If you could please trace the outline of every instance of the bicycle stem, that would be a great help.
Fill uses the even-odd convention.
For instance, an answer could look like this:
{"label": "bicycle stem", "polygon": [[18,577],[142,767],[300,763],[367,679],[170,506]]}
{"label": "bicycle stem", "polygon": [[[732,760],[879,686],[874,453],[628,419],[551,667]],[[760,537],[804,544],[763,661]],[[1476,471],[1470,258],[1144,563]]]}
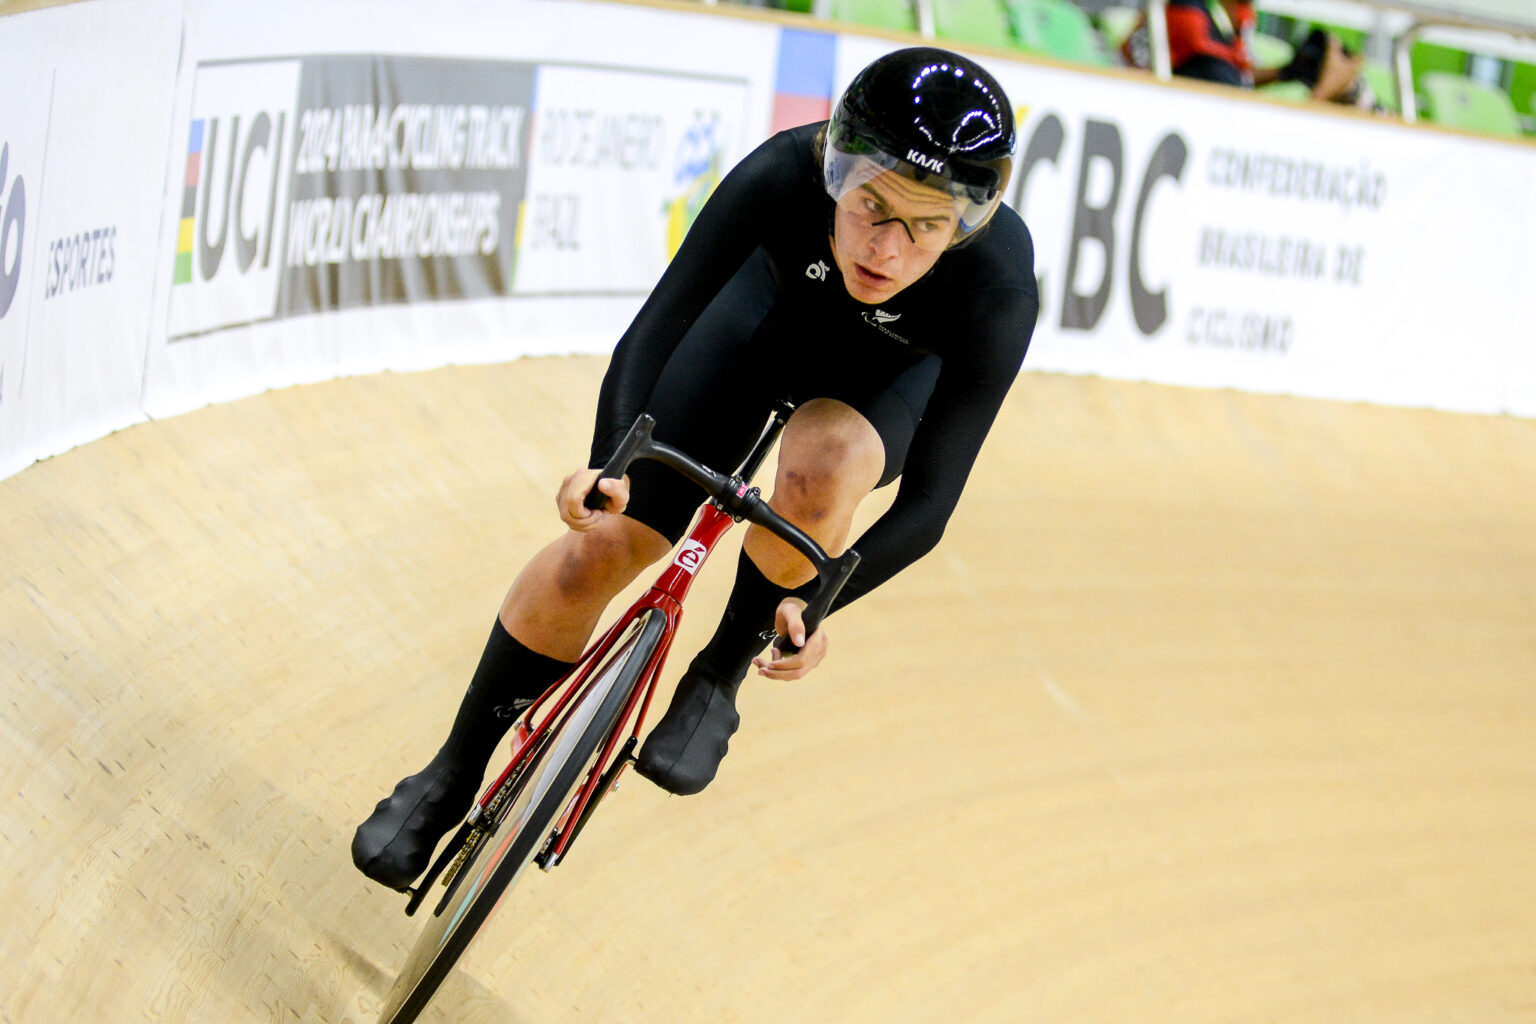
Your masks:
{"label": "bicycle stem", "polygon": [[[767,529],[809,560],[821,583],[802,614],[807,636],[814,633],[858,563],[860,556],[851,547],[838,557],[830,556],[812,537],[777,513],[760,497],[760,490],[738,476],[727,476],[710,469],[678,450],[652,438],[655,421],[649,414],[640,414],[598,478],[620,479],[636,459],[651,459],[662,463],[700,486],[716,504],[738,521],[744,520]],[[587,508],[600,509],[607,498],[594,486],[586,499]],[[774,643],[782,650],[792,649],[782,637]],[[782,427],[783,418],[775,416],[775,423]],[[759,450],[767,451],[760,441]]]}

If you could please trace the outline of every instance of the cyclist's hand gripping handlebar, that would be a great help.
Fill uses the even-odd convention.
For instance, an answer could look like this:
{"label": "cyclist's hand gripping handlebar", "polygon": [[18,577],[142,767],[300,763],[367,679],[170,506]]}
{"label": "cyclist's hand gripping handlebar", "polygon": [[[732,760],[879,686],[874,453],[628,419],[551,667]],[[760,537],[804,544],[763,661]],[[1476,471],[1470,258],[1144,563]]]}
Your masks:
{"label": "cyclist's hand gripping handlebar", "polygon": [[[858,553],[850,549],[836,559],[828,558],[829,573],[823,573],[821,566],[817,566],[820,585],[801,614],[807,638],[814,634],[831,607],[833,601],[859,561]],[[799,649],[790,637],[780,635],[775,638],[773,645],[781,653],[791,653]]]}
{"label": "cyclist's hand gripping handlebar", "polygon": [[[635,459],[650,458],[663,463],[699,485],[721,507],[739,520],[743,519],[766,528],[807,558],[815,569],[821,583],[802,613],[807,637],[814,633],[859,561],[859,554],[851,548],[836,558],[829,556],[815,540],[774,511],[760,496],[759,490],[736,477],[728,477],[706,467],[674,448],[653,440],[654,417],[643,413],[636,421],[597,479],[621,479]],[[601,509],[608,499],[595,484],[585,500],[586,508]],[[788,638],[780,637],[774,643],[781,652],[796,649]]]}
{"label": "cyclist's hand gripping handlebar", "polygon": [[[651,434],[655,424],[654,418],[647,414],[642,414],[632,426],[617,450],[600,473],[598,479],[622,479],[631,463],[652,445]],[[601,510],[607,503],[608,497],[598,487],[596,480],[584,500],[584,506],[591,511]]]}

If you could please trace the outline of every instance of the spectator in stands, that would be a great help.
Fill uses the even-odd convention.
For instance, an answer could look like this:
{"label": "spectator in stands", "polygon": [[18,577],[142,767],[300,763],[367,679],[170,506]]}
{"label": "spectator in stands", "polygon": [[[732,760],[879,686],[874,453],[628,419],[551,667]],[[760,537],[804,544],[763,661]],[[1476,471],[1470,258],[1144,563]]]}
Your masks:
{"label": "spectator in stands", "polygon": [[1298,81],[1310,88],[1314,98],[1375,110],[1382,110],[1373,91],[1361,73],[1364,63],[1363,55],[1352,52],[1334,35],[1320,28],[1314,28],[1296,52],[1293,60],[1277,73],[1280,81]]}
{"label": "spectator in stands", "polygon": [[[1317,29],[1285,68],[1254,68],[1250,46],[1256,19],[1253,0],[1167,0],[1167,22],[1171,69],[1175,75],[1241,87],[1257,87],[1281,81],[1299,81],[1311,88],[1314,99],[1356,104],[1362,84],[1359,73],[1363,58],[1349,53],[1335,37]],[[1150,45],[1144,17],[1122,46],[1122,54],[1133,66],[1150,67]]]}

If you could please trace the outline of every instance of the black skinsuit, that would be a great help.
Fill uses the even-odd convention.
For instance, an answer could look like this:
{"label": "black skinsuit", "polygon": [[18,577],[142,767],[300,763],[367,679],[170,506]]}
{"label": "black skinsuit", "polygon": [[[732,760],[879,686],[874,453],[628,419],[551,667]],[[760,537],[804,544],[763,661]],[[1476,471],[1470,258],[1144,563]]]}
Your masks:
{"label": "black skinsuit", "polygon": [[[678,253],[616,348],[601,390],[590,465],[603,466],[639,412],[656,416],[656,437],[725,472],[735,467],[755,439],[774,399],[836,398],[858,409],[874,425],[887,449],[883,484],[901,475],[899,491],[889,511],[852,543],[863,559],[838,600],[839,607],[868,592],[929,551],[939,540],[1002,401],[1021,367],[1039,310],[1030,233],[1013,209],[1001,206],[978,239],[942,255],[930,273],[877,307],[860,304],[848,294],[834,260],[829,235],[833,208],[812,151],[818,124],[778,133],[730,171],[704,207]],[[696,487],[654,462],[632,466],[630,515],[677,542],[702,497]]]}

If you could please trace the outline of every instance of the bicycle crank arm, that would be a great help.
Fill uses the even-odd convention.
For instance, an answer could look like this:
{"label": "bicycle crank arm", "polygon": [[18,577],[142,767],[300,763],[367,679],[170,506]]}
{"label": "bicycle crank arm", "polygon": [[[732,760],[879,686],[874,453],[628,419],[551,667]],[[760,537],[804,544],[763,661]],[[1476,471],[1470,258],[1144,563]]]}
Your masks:
{"label": "bicycle crank arm", "polygon": [[407,916],[413,916],[438,877],[443,871],[460,853],[473,828],[469,821],[460,826],[458,830],[428,871],[415,887],[404,890],[410,897],[406,909]]}
{"label": "bicycle crank arm", "polygon": [[[626,765],[635,763],[634,751],[638,741],[637,737],[631,736],[615,757],[594,791],[592,797],[571,829],[569,840],[565,844],[565,853],[575,843],[599,802],[610,792],[617,788],[617,777]],[[563,853],[556,853],[561,841],[561,833],[555,833],[544,851],[534,860],[546,874],[564,860]]]}

